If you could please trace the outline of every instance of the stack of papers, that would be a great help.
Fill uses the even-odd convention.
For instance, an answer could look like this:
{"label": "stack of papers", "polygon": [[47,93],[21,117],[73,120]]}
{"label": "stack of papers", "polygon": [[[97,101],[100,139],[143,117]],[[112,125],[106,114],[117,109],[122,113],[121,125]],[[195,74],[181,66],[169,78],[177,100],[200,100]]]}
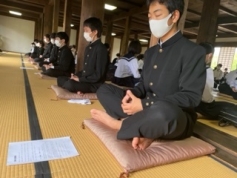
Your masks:
{"label": "stack of papers", "polygon": [[85,105],[90,105],[91,103],[92,102],[88,99],[72,99],[68,100],[69,103],[73,103]]}

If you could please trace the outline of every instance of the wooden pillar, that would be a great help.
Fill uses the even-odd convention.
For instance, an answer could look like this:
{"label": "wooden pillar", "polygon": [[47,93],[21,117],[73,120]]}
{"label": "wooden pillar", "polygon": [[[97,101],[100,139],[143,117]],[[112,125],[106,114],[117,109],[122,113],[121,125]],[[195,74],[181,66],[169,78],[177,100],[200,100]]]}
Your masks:
{"label": "wooden pillar", "polygon": [[84,34],[83,25],[84,21],[90,17],[95,17],[99,18],[102,22],[103,24],[104,14],[104,0],[82,0],[81,12],[80,21],[80,26],[78,30],[79,35],[78,48],[77,69],[77,71],[80,71],[82,69],[83,65],[84,51],[88,43],[84,38]]}
{"label": "wooden pillar", "polygon": [[120,54],[123,55],[127,53],[127,49],[129,40],[130,32],[131,22],[131,18],[129,15],[126,19],[125,30],[124,29],[124,34],[121,41]]}
{"label": "wooden pillar", "polygon": [[113,22],[112,21],[108,21],[107,24],[107,28],[105,40],[105,43],[108,43],[111,47],[111,38],[112,40],[111,36],[112,38],[111,34],[113,29]]}
{"label": "wooden pillar", "polygon": [[72,10],[72,0],[65,0],[64,8],[64,12],[63,27],[63,31],[67,33],[70,39],[71,26]]}
{"label": "wooden pillar", "polygon": [[216,43],[215,42],[217,31],[218,25],[217,20],[220,4],[220,0],[204,0],[203,2],[203,6],[201,18],[197,39],[197,42],[198,44],[202,42],[208,42],[212,44]]}
{"label": "wooden pillar", "polygon": [[34,39],[39,39],[39,29],[40,31],[39,26],[39,21],[37,20],[33,21],[35,22],[34,25]]}
{"label": "wooden pillar", "polygon": [[[178,28],[180,30],[182,31],[180,32],[183,32],[186,18],[188,6],[189,0],[184,0],[185,5],[184,10],[182,16],[179,21]],[[149,45],[151,47],[157,44],[158,42],[158,40],[155,36],[151,35],[151,37]]]}
{"label": "wooden pillar", "polygon": [[52,32],[57,32],[58,31],[58,27],[59,15],[60,5],[60,1],[58,0],[53,0],[53,21],[52,28]]}
{"label": "wooden pillar", "polygon": [[185,5],[182,17],[181,18],[178,25],[178,29],[180,29],[183,34],[183,32],[185,24],[186,17],[187,15],[187,11],[189,3],[189,0],[184,0]]}
{"label": "wooden pillar", "polygon": [[51,34],[52,32],[52,6],[50,5],[46,5],[44,8],[44,26],[43,31],[44,35],[47,34]]}
{"label": "wooden pillar", "polygon": [[134,35],[134,40],[138,40],[138,34],[136,32]]}

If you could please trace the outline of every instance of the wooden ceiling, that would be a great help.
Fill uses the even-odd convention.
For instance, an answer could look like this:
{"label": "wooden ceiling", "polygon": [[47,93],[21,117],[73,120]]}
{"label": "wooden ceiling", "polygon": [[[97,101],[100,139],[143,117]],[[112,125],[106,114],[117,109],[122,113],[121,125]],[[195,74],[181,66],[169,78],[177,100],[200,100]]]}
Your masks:
{"label": "wooden ceiling", "polygon": [[[130,38],[134,38],[136,35],[140,38],[145,39],[150,39],[150,32],[148,23],[147,14],[146,0],[105,0],[105,3],[112,5],[117,6],[117,10],[111,11],[105,10],[104,23],[104,33],[106,30],[107,22],[112,19],[113,23],[113,31],[119,38],[124,32],[124,28],[125,20],[127,16],[131,16],[132,18]],[[23,15],[19,18],[36,21],[41,18],[44,11],[44,7],[48,5],[52,0],[0,0],[0,15],[13,16],[9,14],[9,10],[20,11]],[[218,19],[218,29],[217,38],[230,38],[237,37],[237,0],[221,0]],[[188,10],[185,24],[184,35],[190,39],[196,39],[198,31],[201,15],[203,3],[203,0],[189,0]],[[72,24],[74,24],[73,28],[78,29],[80,22],[81,0],[73,0],[72,13]],[[62,26],[63,20],[64,0],[60,0],[59,26]]]}

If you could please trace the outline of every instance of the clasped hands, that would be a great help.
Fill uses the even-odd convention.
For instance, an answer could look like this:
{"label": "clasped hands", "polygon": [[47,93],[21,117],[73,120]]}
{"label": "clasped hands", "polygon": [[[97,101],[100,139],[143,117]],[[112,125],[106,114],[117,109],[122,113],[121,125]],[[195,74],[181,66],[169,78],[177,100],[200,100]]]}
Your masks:
{"label": "clasped hands", "polygon": [[141,104],[141,99],[136,97],[129,89],[128,91],[127,89],[126,94],[122,100],[122,104],[121,105],[123,112],[129,115],[133,115],[138,112],[143,110],[142,103]]}

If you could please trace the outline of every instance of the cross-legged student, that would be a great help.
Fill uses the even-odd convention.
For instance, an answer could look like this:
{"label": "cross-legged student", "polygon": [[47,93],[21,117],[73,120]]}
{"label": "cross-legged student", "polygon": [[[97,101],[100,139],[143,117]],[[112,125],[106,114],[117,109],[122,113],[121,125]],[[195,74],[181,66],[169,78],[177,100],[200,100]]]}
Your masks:
{"label": "cross-legged student", "polygon": [[69,39],[68,35],[64,32],[58,32],[56,35],[55,43],[58,48],[58,63],[56,64],[52,64],[52,63],[44,65],[45,68],[42,74],[47,75],[53,77],[67,76],[68,77],[75,71],[75,67],[74,58],[70,49],[68,45],[67,44],[69,40]]}
{"label": "cross-legged student", "polygon": [[43,55],[40,55],[40,57],[33,60],[36,62],[40,62],[45,61],[43,60],[50,57],[50,54],[53,47],[52,43],[50,41],[50,36],[51,35],[47,34],[44,36],[45,48]]}
{"label": "cross-legged student", "polygon": [[183,37],[182,33],[178,29],[178,22],[183,12],[184,4],[184,0],[148,0],[149,8],[149,13],[148,13],[150,28],[153,35],[159,38],[159,43],[153,47],[148,49],[144,56],[144,65],[141,79],[138,85],[132,89],[126,91],[114,86],[106,84],[102,85],[97,91],[97,95],[106,112],[94,109],[91,110],[92,117],[97,120],[118,131],[117,139],[128,139],[132,139],[132,145],[134,149],[146,149],[156,139],[165,139],[169,140],[178,139],[183,139],[191,136],[197,117],[194,109],[200,102],[206,79],[205,56],[205,52],[203,48]]}
{"label": "cross-legged student", "polygon": [[55,43],[55,41],[56,33],[52,33],[50,36],[51,39],[50,40],[52,44],[52,49],[50,55],[50,57],[45,59],[44,60],[44,61],[39,62],[39,66],[42,67],[43,67],[44,64],[48,64],[53,63],[51,64],[56,65],[58,60],[58,48]]}
{"label": "cross-legged student", "polygon": [[115,71],[114,77],[112,80],[112,82],[118,85],[123,86],[130,87],[134,87],[137,82],[138,84],[139,78],[140,80],[140,75],[138,67],[138,60],[135,56],[135,55],[140,53],[141,51],[141,45],[139,41],[135,40],[133,41],[131,41],[128,48],[128,53],[124,56],[119,59],[116,70]]}
{"label": "cross-legged student", "polygon": [[72,72],[71,78],[63,77],[58,77],[57,82],[58,86],[62,87],[72,92],[77,92],[78,94],[85,93],[94,93],[105,80],[107,67],[107,52],[106,48],[100,39],[102,31],[102,24],[101,20],[95,17],[91,17],[84,21],[84,37],[89,43],[89,45],[85,48],[84,55],[83,70],[75,74],[75,76]]}
{"label": "cross-legged student", "polygon": [[213,71],[210,67],[210,66],[214,51],[214,47],[209,43],[200,43],[200,44],[206,51],[206,72],[207,74],[206,79],[206,83],[202,97],[202,100],[198,106],[198,107],[195,108],[196,112],[197,112],[203,115],[207,119],[216,120],[220,119],[218,117],[220,113],[220,111],[224,109],[225,108],[234,108],[232,107],[236,105],[226,102],[221,102],[215,101],[213,96],[212,94],[214,83],[214,76]]}

